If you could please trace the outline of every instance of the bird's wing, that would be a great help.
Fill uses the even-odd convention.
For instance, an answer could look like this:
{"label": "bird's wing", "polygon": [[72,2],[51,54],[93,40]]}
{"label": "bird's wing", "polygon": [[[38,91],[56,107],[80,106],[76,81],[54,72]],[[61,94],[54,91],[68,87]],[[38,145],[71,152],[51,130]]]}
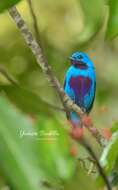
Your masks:
{"label": "bird's wing", "polygon": [[63,87],[66,94],[75,102],[75,95],[73,91],[67,83],[67,80],[65,76],[64,84]]}
{"label": "bird's wing", "polygon": [[94,89],[94,95],[90,104],[87,110],[86,111],[88,114],[90,112],[93,106],[93,104],[95,99],[96,89],[96,82],[95,80]]}

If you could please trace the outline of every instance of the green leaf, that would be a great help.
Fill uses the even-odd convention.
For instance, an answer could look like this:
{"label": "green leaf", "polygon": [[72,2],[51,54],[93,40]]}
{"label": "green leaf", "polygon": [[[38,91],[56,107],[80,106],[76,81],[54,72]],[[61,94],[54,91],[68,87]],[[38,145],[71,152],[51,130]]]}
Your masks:
{"label": "green leaf", "polygon": [[21,0],[0,0],[0,12],[1,12],[11,7],[19,2]]}
{"label": "green leaf", "polygon": [[83,30],[80,35],[79,38],[79,42],[83,44],[84,43],[91,39],[97,32],[98,31],[100,27],[103,22],[104,5],[104,1],[102,0],[80,0],[80,4],[82,8],[84,16],[84,26]]}
{"label": "green leaf", "polygon": [[113,134],[110,141],[104,150],[101,157],[100,161],[101,165],[105,168],[106,173],[109,173],[112,169],[118,156],[118,130],[117,132]]}
{"label": "green leaf", "polygon": [[[100,159],[101,166],[103,167],[106,174],[109,175],[115,165],[117,161],[118,155],[118,131],[114,133],[113,134],[111,138],[111,139],[108,144],[103,151],[103,152]],[[101,184],[102,186],[103,182],[101,178],[101,176],[99,176],[98,175],[97,180],[100,186]]]}
{"label": "green leaf", "polygon": [[76,164],[75,159],[71,156],[70,151],[70,139],[66,131],[62,127],[63,125],[58,121],[54,119],[53,120],[50,118],[40,117],[39,121],[37,124],[38,130],[40,135],[39,136],[39,142],[38,140],[39,146],[40,158],[39,158],[43,171],[45,171],[47,176],[52,179],[58,179],[68,180],[73,174],[75,170],[75,166]]}
{"label": "green leaf", "polygon": [[14,86],[6,85],[8,86],[3,85],[5,86],[0,86],[0,91],[4,91],[10,101],[14,103],[16,106],[24,112],[30,114],[37,114],[42,113],[47,115],[47,114],[51,116],[52,114],[52,110],[48,104],[49,103],[44,102],[40,97],[31,91],[18,86]]}
{"label": "green leaf", "polygon": [[[27,119],[14,108],[7,101],[1,97],[0,98],[0,171],[4,176],[7,180],[9,185],[14,189],[21,190],[38,190],[41,188],[39,186],[42,179],[43,174],[40,168],[39,161],[37,157],[37,152],[38,148],[35,140],[30,136],[21,136],[20,137],[21,131],[23,135],[23,131],[26,133],[34,134],[36,132],[35,131],[30,120]],[[44,188],[42,187],[41,187],[42,190]]]}
{"label": "green leaf", "polygon": [[118,1],[116,0],[110,0],[109,3],[109,12],[110,10],[109,17],[107,26],[106,37],[107,39],[111,40],[117,36],[118,34]]}
{"label": "green leaf", "polygon": [[[112,186],[114,187],[114,186],[118,185],[118,171],[114,169],[110,174],[109,178]],[[117,159],[117,161],[118,161],[118,160]]]}
{"label": "green leaf", "polygon": [[115,121],[110,129],[113,134],[115,132],[118,131],[118,121],[116,121],[116,123]]}

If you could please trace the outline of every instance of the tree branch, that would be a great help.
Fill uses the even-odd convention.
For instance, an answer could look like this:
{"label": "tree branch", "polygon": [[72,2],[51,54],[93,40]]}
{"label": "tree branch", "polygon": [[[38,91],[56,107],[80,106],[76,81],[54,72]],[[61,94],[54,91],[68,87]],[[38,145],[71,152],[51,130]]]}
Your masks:
{"label": "tree branch", "polygon": [[106,140],[104,138],[100,133],[98,129],[92,126],[88,126],[90,127],[86,127],[87,129],[92,135],[96,140],[100,146],[104,148],[107,144]]}
{"label": "tree branch", "polygon": [[56,77],[52,74],[51,68],[48,64],[46,58],[45,58],[41,48],[37,42],[33,37],[26,24],[20,15],[15,6],[9,10],[9,12],[11,16],[15,22],[26,42],[29,47],[34,55],[36,59],[38,64],[41,68],[47,79],[50,83],[53,88],[57,91],[63,104],[65,108],[65,110],[72,110],[76,112],[77,112],[80,117],[81,118],[84,113],[83,112],[77,105],[73,103],[73,102],[65,93],[59,82]]}

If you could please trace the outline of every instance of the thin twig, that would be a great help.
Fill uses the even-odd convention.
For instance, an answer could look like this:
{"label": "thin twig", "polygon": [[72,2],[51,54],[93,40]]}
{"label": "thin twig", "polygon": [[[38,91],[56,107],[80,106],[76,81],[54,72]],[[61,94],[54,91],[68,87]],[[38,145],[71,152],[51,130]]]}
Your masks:
{"label": "thin twig", "polygon": [[10,83],[14,85],[18,85],[18,82],[10,75],[8,73],[4,68],[0,67],[0,72]]}
{"label": "thin twig", "polygon": [[54,105],[44,100],[41,100],[46,103],[47,103],[48,106],[53,109],[61,112],[65,112],[65,109]]}
{"label": "thin twig", "polygon": [[89,176],[91,173],[95,173],[97,172],[93,171],[93,169],[95,165],[95,163],[94,165],[91,161],[89,169],[87,173]]}
{"label": "thin twig", "polygon": [[32,17],[34,29],[35,30],[35,34],[37,42],[40,43],[41,46],[41,41],[39,29],[36,15],[34,9],[33,10],[32,0],[27,0],[29,7],[30,12]]}
{"label": "thin twig", "polygon": [[[86,170],[88,174],[90,174],[89,171],[88,167],[86,166],[86,162],[87,158],[86,160],[83,158],[78,158],[78,160],[82,165],[82,167]],[[95,172],[92,168],[91,173],[96,173],[96,170]],[[92,162],[91,162],[92,164],[94,163]]]}
{"label": "thin twig", "polygon": [[[87,171],[88,174],[92,173],[96,173],[95,169],[94,171],[92,167],[92,170],[91,168],[91,165],[90,166],[90,167],[89,169],[86,165],[86,162],[89,161],[90,163],[91,164],[93,164],[95,166],[96,163],[94,159],[90,157],[84,157],[80,158],[79,156],[78,161],[82,163],[83,168]],[[90,168],[91,170],[91,171],[90,172]]]}
{"label": "thin twig", "polygon": [[[0,72],[12,85],[19,86],[20,88],[20,86],[19,82],[10,75],[8,74],[10,73],[6,72],[6,70],[4,68],[0,67]],[[42,99],[40,100],[48,105],[46,106],[48,106],[52,109],[54,109],[58,111],[65,112],[65,109],[54,105]]]}

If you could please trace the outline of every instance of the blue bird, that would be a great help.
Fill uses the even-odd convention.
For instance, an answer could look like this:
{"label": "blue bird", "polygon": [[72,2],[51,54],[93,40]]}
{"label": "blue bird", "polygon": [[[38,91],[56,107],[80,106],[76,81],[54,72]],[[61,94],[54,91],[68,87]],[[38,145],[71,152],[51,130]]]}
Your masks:
{"label": "blue bird", "polygon": [[[76,104],[86,113],[88,114],[91,111],[95,97],[96,85],[96,78],[95,69],[93,64],[89,57],[85,53],[81,52],[76,52],[72,54],[70,58],[69,58],[71,62],[71,66],[69,68],[66,73],[64,84],[64,90],[65,92],[74,102]],[[73,110],[70,114],[70,120],[73,122],[71,123],[75,126],[78,126],[80,121],[79,117]]]}

